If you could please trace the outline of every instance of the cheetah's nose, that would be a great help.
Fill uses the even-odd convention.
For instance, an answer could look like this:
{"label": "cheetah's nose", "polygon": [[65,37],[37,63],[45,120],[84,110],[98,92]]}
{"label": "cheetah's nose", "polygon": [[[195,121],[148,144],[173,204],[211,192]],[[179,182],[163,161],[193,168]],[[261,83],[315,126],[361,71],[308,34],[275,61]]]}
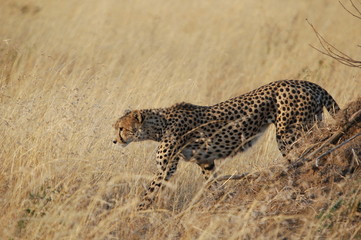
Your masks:
{"label": "cheetah's nose", "polygon": [[117,140],[115,140],[111,141],[115,144],[117,144]]}

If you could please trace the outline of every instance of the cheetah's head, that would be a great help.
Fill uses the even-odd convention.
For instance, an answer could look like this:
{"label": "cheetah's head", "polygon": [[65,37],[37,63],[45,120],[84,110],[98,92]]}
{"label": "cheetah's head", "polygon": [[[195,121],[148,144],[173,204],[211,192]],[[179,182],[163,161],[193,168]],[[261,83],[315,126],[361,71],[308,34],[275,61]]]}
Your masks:
{"label": "cheetah's head", "polygon": [[114,127],[116,131],[116,139],[112,140],[114,144],[120,143],[124,147],[131,142],[139,140],[138,137],[139,133],[141,130],[143,119],[141,114],[140,111],[134,110],[136,111],[129,111],[125,113],[125,115],[118,119],[114,125]]}

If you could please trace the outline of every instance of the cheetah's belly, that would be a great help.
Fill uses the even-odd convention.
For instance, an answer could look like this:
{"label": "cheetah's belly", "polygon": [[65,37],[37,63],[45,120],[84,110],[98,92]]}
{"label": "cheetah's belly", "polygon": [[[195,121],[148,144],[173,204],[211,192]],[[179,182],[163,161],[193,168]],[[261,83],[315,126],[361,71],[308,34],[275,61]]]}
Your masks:
{"label": "cheetah's belly", "polygon": [[222,154],[222,157],[216,154],[215,153],[216,148],[215,147],[211,145],[206,147],[201,147],[189,145],[191,146],[184,148],[181,152],[181,154],[184,160],[192,162],[201,163],[215,160],[223,157],[224,158],[226,154]]}
{"label": "cheetah's belly", "polygon": [[184,160],[194,162],[200,163],[209,162],[218,159],[225,158],[239,151],[242,144],[241,138],[237,139],[232,142],[225,143],[218,138],[214,137],[213,138],[199,139],[191,143],[189,143],[182,149],[181,154]]}

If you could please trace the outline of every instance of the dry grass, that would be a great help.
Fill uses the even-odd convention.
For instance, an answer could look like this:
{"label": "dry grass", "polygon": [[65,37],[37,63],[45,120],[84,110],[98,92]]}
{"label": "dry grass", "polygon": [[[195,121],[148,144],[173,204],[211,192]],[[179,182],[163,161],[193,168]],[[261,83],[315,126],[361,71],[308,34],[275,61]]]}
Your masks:
{"label": "dry grass", "polygon": [[[349,68],[321,55],[309,47],[308,43],[317,44],[317,39],[305,20],[309,19],[320,32],[339,48],[357,58],[361,55],[355,51],[361,32],[361,22],[351,16],[335,1],[324,0],[314,1],[255,1],[251,0],[203,1],[94,1],[3,0],[0,9],[0,92],[1,110],[0,129],[2,137],[0,141],[0,239],[251,239],[296,238],[360,239],[360,175],[324,186],[320,183],[308,182],[308,174],[300,175],[306,192],[309,186],[319,198],[311,204],[312,195],[293,194],[293,189],[280,189],[285,178],[274,179],[266,170],[285,164],[276,147],[273,126],[251,150],[219,164],[221,173],[264,172],[266,177],[225,183],[225,194],[215,197],[205,192],[200,170],[193,164],[181,164],[169,187],[163,192],[155,210],[136,212],[134,207],[138,196],[155,170],[154,151],[157,145],[151,142],[136,143],[123,150],[112,146],[112,123],[126,109],[162,107],[182,101],[205,105],[210,105],[248,91],[268,82],[280,79],[304,79],[318,83],[329,91],[342,107],[361,95],[361,69]],[[345,189],[338,199],[336,188]],[[330,190],[317,194],[328,186]]]}

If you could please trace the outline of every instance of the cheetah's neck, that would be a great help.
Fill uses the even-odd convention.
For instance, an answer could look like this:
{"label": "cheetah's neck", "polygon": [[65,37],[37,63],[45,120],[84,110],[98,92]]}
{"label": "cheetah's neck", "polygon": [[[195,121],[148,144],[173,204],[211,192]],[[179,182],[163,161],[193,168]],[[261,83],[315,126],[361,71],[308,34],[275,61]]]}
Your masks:
{"label": "cheetah's neck", "polygon": [[164,134],[164,131],[166,127],[167,123],[164,111],[161,109],[144,109],[146,110],[141,110],[141,112],[143,119],[142,130],[140,134],[139,138],[143,140],[149,140],[160,141]]}

